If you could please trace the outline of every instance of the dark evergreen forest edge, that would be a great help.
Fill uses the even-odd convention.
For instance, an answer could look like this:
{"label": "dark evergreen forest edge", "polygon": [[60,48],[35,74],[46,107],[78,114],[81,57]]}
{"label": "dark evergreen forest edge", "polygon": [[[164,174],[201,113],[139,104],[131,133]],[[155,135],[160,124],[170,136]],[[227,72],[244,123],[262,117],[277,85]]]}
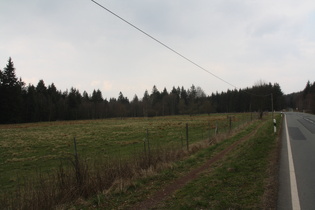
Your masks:
{"label": "dark evergreen forest edge", "polygon": [[254,112],[271,111],[272,107],[271,96],[273,99],[273,106],[274,110],[281,110],[286,108],[290,108],[296,110],[305,110],[309,112],[315,112],[314,104],[315,98],[315,81],[312,85],[309,81],[304,90],[300,92],[290,94],[285,96],[277,83],[273,84],[269,83],[259,82],[251,88],[241,89],[227,90],[227,92],[213,93],[208,97],[200,87],[191,86],[187,91],[184,87],[173,87],[169,93],[165,87],[161,92],[154,85],[150,94],[146,89],[141,99],[136,94],[131,101],[120,92],[118,98],[104,99],[100,90],[94,90],[92,94],[88,94],[85,90],[82,94],[75,88],[71,88],[63,92],[57,89],[53,83],[47,87],[42,79],[36,86],[30,84],[26,85],[22,80],[16,76],[14,64],[10,57],[7,64],[0,72],[0,123],[18,123],[63,120],[100,119],[104,118],[125,117],[146,117],[170,115],[223,113],[230,112]]}

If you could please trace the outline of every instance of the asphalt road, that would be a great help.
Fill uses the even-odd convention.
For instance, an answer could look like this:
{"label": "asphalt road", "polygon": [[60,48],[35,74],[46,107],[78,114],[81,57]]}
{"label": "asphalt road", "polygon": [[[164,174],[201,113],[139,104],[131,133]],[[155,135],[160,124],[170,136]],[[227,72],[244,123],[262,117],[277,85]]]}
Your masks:
{"label": "asphalt road", "polygon": [[278,209],[303,209],[307,210],[315,209],[315,115],[312,115],[303,113],[287,112],[283,121],[281,157],[280,161],[279,178]]}

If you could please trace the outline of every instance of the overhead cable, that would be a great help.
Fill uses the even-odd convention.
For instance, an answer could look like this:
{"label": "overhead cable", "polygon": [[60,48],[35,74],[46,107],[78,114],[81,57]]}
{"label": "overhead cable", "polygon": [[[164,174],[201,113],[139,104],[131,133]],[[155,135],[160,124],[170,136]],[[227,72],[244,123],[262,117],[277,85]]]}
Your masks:
{"label": "overhead cable", "polygon": [[[237,87],[231,83],[218,76],[200,65],[193,61],[177,51],[170,47],[151,35],[133,24],[128,21],[112,11],[101,4],[94,0],[90,0],[94,3],[105,10],[118,18],[129,25],[137,30],[150,38],[160,44],[166,48],[184,59],[197,67],[202,70],[216,78],[229,85],[237,89]],[[246,92],[251,95],[253,95],[260,96],[258,95],[254,94],[244,90]],[[266,96],[268,95],[264,95],[263,96],[263,97]],[[269,95],[271,94],[267,94]]]}

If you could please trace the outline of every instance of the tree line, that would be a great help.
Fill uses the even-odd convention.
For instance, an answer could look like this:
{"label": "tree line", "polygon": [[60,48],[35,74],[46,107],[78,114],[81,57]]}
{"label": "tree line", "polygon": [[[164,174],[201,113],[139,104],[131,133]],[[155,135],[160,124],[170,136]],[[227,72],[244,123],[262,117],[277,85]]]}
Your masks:
{"label": "tree line", "polygon": [[154,84],[150,94],[147,89],[140,99],[136,94],[131,101],[120,92],[117,98],[104,99],[100,90],[94,90],[91,95],[85,91],[81,94],[79,90],[73,87],[63,92],[57,89],[54,83],[46,86],[43,80],[40,80],[36,86],[30,84],[26,85],[23,81],[16,76],[15,69],[12,59],[10,57],[4,70],[0,70],[0,123],[16,123],[46,121],[67,120],[92,119],[96,119],[120,117],[145,117],[186,114],[190,115],[231,112],[271,111],[272,107],[276,110],[284,109],[285,105],[283,94],[279,85],[275,84],[260,82],[250,88],[229,90],[220,93],[216,92],[209,96],[207,96],[201,87],[197,87],[193,85],[188,89],[181,87],[173,87],[170,92],[165,88],[160,92]]}
{"label": "tree line", "polygon": [[302,91],[299,92],[286,95],[285,98],[287,106],[295,110],[296,111],[301,111],[311,113],[315,113],[315,82],[311,83],[312,82],[308,81],[305,87]]}

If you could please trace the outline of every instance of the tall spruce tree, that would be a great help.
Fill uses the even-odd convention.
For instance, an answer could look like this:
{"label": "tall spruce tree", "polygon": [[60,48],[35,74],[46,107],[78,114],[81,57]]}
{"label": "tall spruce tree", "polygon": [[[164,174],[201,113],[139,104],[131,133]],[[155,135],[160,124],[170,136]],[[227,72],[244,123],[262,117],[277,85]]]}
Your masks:
{"label": "tall spruce tree", "polygon": [[14,123],[19,122],[22,120],[21,115],[21,110],[22,100],[21,89],[23,85],[22,81],[20,80],[16,77],[14,65],[12,60],[11,57],[10,57],[6,66],[0,74],[0,117],[0,122],[3,123]]}
{"label": "tall spruce tree", "polygon": [[16,77],[14,65],[12,60],[11,57],[10,57],[6,66],[3,71],[2,80],[2,84],[6,86],[13,87],[17,85],[18,83],[18,78]]}

